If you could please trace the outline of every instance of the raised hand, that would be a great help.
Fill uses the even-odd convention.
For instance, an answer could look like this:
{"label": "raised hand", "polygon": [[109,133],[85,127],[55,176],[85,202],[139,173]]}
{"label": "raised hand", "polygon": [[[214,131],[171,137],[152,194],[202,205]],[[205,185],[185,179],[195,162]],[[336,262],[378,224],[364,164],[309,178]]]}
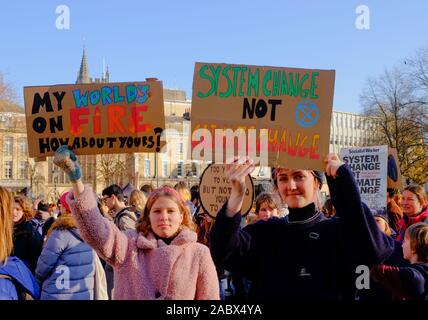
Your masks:
{"label": "raised hand", "polygon": [[324,161],[326,164],[326,170],[325,168],[326,175],[333,177],[331,178],[336,178],[337,174],[337,170],[340,169],[338,168],[344,164],[335,153],[330,153],[325,157]]}
{"label": "raised hand", "polygon": [[232,216],[237,213],[241,210],[246,190],[245,180],[247,175],[251,173],[255,168],[254,161],[251,159],[247,159],[245,162],[241,163],[243,161],[237,161],[227,166],[227,175],[232,185],[232,189],[230,197],[228,201],[227,210],[227,215]]}
{"label": "raised hand", "polygon": [[64,145],[59,147],[55,153],[53,161],[55,165],[62,169],[68,176],[73,183],[81,178],[81,169],[76,156],[73,151],[69,149],[67,145]]}

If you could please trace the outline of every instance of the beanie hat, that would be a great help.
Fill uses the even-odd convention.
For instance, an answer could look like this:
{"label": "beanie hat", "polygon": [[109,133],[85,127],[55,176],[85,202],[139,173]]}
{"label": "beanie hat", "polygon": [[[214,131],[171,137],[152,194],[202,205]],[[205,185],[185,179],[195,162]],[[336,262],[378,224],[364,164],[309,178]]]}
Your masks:
{"label": "beanie hat", "polygon": [[69,212],[71,211],[69,206],[67,202],[66,203],[66,199],[68,195],[71,192],[66,192],[61,195],[60,200],[61,206],[62,206],[67,210],[65,211]]}

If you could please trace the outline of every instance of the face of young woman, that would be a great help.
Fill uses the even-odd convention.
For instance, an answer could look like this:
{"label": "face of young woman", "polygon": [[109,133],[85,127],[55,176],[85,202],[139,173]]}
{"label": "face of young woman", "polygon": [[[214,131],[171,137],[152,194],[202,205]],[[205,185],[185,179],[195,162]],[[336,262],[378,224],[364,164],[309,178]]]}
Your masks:
{"label": "face of young woman", "polygon": [[22,207],[18,204],[20,203],[14,202],[13,218],[13,222],[16,223],[20,221],[24,213]]}
{"label": "face of young woman", "polygon": [[401,205],[404,213],[408,216],[414,216],[421,212],[423,208],[416,195],[413,193],[407,190],[405,190],[402,194],[402,196]]}
{"label": "face of young woman", "polygon": [[315,192],[318,187],[316,183],[313,175],[310,171],[304,170],[300,170],[280,169],[277,175],[277,184],[279,193],[283,201],[292,209],[304,207],[313,202],[314,202]]}
{"label": "face of young woman", "polygon": [[183,220],[183,215],[180,211],[178,206],[175,201],[174,201],[168,197],[159,197],[154,203],[150,211],[149,216],[151,227],[154,233],[158,236],[164,238],[169,238],[173,236],[177,233],[180,226]]}
{"label": "face of young woman", "polygon": [[267,220],[272,217],[274,216],[278,216],[278,211],[276,208],[272,209],[269,207],[268,203],[262,203],[260,206],[260,208],[258,214],[258,220]]}

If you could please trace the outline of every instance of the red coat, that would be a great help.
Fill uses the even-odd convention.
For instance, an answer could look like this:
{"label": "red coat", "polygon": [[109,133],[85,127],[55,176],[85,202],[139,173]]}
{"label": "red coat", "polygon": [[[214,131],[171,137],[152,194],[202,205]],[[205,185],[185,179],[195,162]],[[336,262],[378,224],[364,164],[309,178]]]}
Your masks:
{"label": "red coat", "polygon": [[396,240],[402,242],[404,241],[404,236],[407,229],[407,228],[416,223],[421,222],[428,223],[428,207],[426,207],[421,213],[416,216],[412,217],[407,217],[409,216],[404,215],[402,220],[400,222],[400,229],[397,237]]}

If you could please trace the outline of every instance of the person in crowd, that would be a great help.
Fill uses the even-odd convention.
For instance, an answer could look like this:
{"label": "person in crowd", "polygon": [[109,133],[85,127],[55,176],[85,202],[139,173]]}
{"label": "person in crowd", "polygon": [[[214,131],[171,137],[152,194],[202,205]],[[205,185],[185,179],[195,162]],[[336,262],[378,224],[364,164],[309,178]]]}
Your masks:
{"label": "person in crowd", "polygon": [[[400,267],[383,264],[375,266],[371,271],[372,278],[390,291],[393,300],[428,300],[428,224],[419,222],[411,225],[406,230],[402,246],[404,258],[410,262],[410,266]],[[403,193],[403,198],[405,197]]]}
{"label": "person in crowd", "polygon": [[286,219],[271,219],[246,226],[242,231],[240,227],[241,217],[240,213],[246,189],[245,177],[254,170],[254,163],[250,158],[242,163],[238,161],[230,165],[228,173],[232,188],[230,198],[219,211],[210,233],[210,247],[215,264],[240,274],[252,281],[249,297],[259,299],[355,299],[355,282],[357,265],[373,266],[382,262],[391,255],[393,248],[392,239],[379,231],[371,212],[361,201],[360,194],[351,169],[334,154],[330,154],[325,157],[327,179],[332,200],[337,212],[338,216],[328,220],[320,210],[320,189],[322,181],[322,173],[318,171],[276,168],[274,178],[275,187],[281,198],[288,205],[289,213]]}
{"label": "person in crowd", "polygon": [[[388,301],[392,299],[391,293],[382,286],[371,277],[370,280],[369,286],[359,290],[357,294],[359,300],[384,301]],[[405,267],[409,265],[408,261],[404,259],[402,247],[400,242],[393,240],[393,252],[383,263],[391,266],[400,267]],[[386,210],[379,209],[377,210],[373,210],[372,212],[379,230],[388,236],[392,236],[394,232],[390,227]]]}
{"label": "person in crowd", "polygon": [[181,196],[184,200],[189,209],[189,210],[193,217],[194,216],[197,208],[191,200],[191,195],[186,183],[182,181],[179,181],[174,187],[174,188]]}
{"label": "person in crowd", "polygon": [[74,153],[66,146],[62,146],[55,152],[54,163],[65,171],[73,185],[73,193],[67,198],[84,240],[94,248],[101,257],[114,267],[115,273],[113,299],[181,299],[185,300],[198,299],[219,299],[219,289],[215,267],[208,248],[201,244],[196,242],[197,238],[193,221],[184,201],[178,192],[171,188],[163,187],[153,191],[148,199],[143,215],[138,221],[136,230],[120,231],[116,225],[103,218],[98,211],[94,195],[90,188],[83,185],[81,178],[81,170]]}
{"label": "person in crowd", "polygon": [[20,300],[26,299],[27,296],[32,299],[38,299],[40,292],[40,290],[36,280],[31,272],[27,267],[19,258],[11,255],[13,248],[13,240],[14,200],[11,193],[5,187],[0,187],[0,300]]}
{"label": "person in crowd", "polygon": [[322,211],[327,218],[331,218],[335,216],[336,215],[336,211],[332,202],[331,198],[328,198],[325,202],[323,208],[322,206]]}
{"label": "person in crowd", "polygon": [[35,225],[31,221],[33,218],[33,213],[29,199],[22,195],[17,195],[14,198],[13,223],[14,221],[13,242],[13,255],[21,259],[31,271],[34,274],[38,259],[42,250],[43,244],[43,237],[38,231]]}
{"label": "person in crowd", "polygon": [[416,223],[421,222],[428,223],[428,215],[427,196],[424,189],[420,186],[408,186],[403,190],[402,195],[401,205],[404,213],[403,219],[399,222],[400,227],[397,238],[398,241],[402,242],[407,228]]}
{"label": "person in crowd", "polygon": [[257,216],[257,221],[264,220],[262,221],[266,221],[269,219],[273,217],[279,217],[278,206],[274,199],[272,195],[266,192],[261,192],[257,197],[255,201],[256,203],[255,213]]}
{"label": "person in crowd", "polygon": [[154,189],[153,185],[149,184],[145,184],[141,187],[140,191],[141,190],[145,195],[147,199],[150,195],[150,193],[154,191]]}
{"label": "person in crowd", "polygon": [[393,230],[390,226],[388,216],[385,210],[378,209],[373,212],[373,215],[375,219],[376,223],[378,227],[382,232],[388,236],[390,236],[394,235],[394,231]]}
{"label": "person in crowd", "polygon": [[402,209],[402,203],[401,205],[402,198],[402,194],[398,191],[394,194],[393,199],[398,206]]}
{"label": "person in crowd", "polygon": [[146,196],[145,196],[144,192],[143,192],[139,190],[133,190],[130,195],[129,202],[129,204],[134,212],[137,218],[141,217],[142,214],[144,210],[147,200]]}
{"label": "person in crowd", "polygon": [[388,216],[389,225],[394,232],[395,233],[399,232],[400,225],[401,224],[399,224],[403,217],[403,212],[402,210],[395,201],[394,198],[395,196],[398,192],[398,190],[390,188],[388,188],[387,191],[387,218]]}
{"label": "person in crowd", "polygon": [[[36,278],[41,284],[41,300],[94,300],[94,252],[92,248],[82,240],[74,218],[71,214],[68,204],[65,202],[63,207],[61,216],[54,222],[47,234],[47,241],[39,258],[36,270]],[[63,199],[66,199],[68,193],[63,195]],[[66,274],[68,279],[63,279]]]}
{"label": "person in crowd", "polygon": [[118,227],[121,231],[131,230],[135,229],[135,225],[137,221],[137,218],[135,214],[130,208],[131,207],[126,206],[122,189],[118,185],[114,184],[102,190],[103,200],[106,205],[112,213],[114,222]]}

